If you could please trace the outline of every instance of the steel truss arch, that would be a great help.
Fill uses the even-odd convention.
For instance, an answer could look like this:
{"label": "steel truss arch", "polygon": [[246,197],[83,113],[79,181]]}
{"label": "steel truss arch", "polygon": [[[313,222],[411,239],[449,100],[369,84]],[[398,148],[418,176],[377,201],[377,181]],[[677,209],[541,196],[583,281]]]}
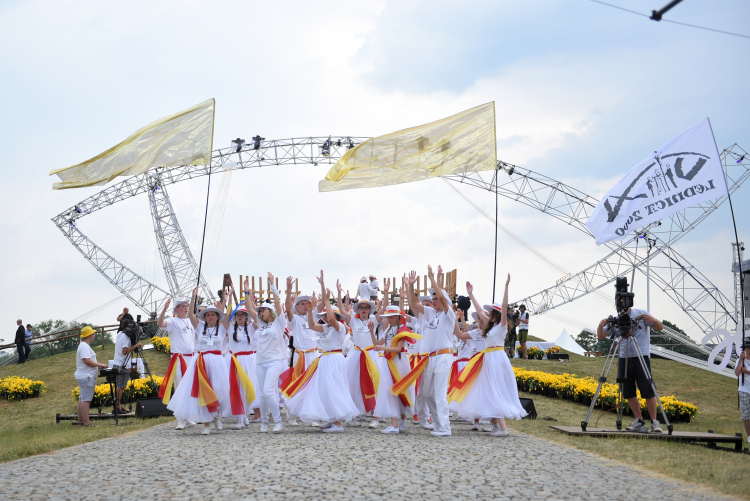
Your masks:
{"label": "steel truss arch", "polygon": [[[237,170],[276,165],[335,163],[345,151],[369,139],[355,136],[322,136],[263,141],[257,147],[252,143],[243,145],[239,150],[234,147],[214,150],[210,165],[182,166],[171,168],[158,168],[132,177],[108,187],[55,216],[52,221],[80,253],[114,286],[147,314],[158,311],[169,297],[188,294],[187,284],[196,283],[197,267],[177,221],[165,186],[179,182],[229,170]],[[143,193],[148,194],[158,244],[165,274],[170,285],[170,293],[142,277],[117,260],[88,238],[77,226],[78,219],[124,200],[134,197]],[[201,276],[202,291],[209,299],[214,296]],[[327,140],[328,144],[327,152],[322,149]]]}
{"label": "steel truss arch", "polygon": [[[732,303],[714,285],[671,246],[684,236],[717,209],[728,197],[723,197],[696,205],[632,233],[630,238],[622,244],[612,242],[605,244],[610,250],[609,254],[581,272],[560,279],[554,286],[521,300],[536,314],[561,306],[601,288],[613,281],[616,276],[628,276],[633,270],[660,256],[666,263],[652,267],[651,274],[660,288],[687,313],[704,333],[719,327],[726,328],[735,324]],[[592,237],[585,223],[598,202],[595,198],[551,178],[505,162],[498,162],[498,169],[493,173],[475,173],[445,177],[449,180],[494,192],[496,181],[498,194],[543,212]],[[735,143],[720,154],[730,192],[734,193],[750,175],[749,162],[738,162],[747,153]],[[648,255],[644,244],[638,257],[638,235],[646,235],[657,243]],[[507,173],[507,178],[498,181],[499,172]]]}

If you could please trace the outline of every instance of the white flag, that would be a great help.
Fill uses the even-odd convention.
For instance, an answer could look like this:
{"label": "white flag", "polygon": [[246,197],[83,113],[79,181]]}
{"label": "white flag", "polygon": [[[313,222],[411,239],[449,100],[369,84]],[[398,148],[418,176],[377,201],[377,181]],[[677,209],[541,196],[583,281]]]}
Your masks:
{"label": "white flag", "polygon": [[62,182],[54,183],[52,189],[62,189],[104,185],[118,176],[130,176],[140,174],[154,167],[171,167],[183,165],[207,165],[211,160],[214,123],[214,99],[210,99],[190,108],[163,118],[144,127],[132,134],[124,141],[102,153],[82,163],[69,167],[51,171],[49,175],[57,175]]}
{"label": "white flag", "polygon": [[707,118],[662,146],[651,155],[630,170],[601,200],[585,224],[594,236],[598,245],[624,238],[628,233],[669,216],[674,213],[702,202],[729,194],[719,154],[709,120]]}

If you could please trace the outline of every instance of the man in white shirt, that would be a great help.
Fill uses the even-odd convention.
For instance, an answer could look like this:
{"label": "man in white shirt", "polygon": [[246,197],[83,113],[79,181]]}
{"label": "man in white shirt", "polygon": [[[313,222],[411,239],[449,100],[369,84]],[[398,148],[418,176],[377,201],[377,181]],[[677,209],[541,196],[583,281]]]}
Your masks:
{"label": "man in white shirt", "polygon": [[[160,386],[159,396],[166,405],[171,397],[172,384],[168,381],[173,381],[174,388],[177,388],[188,367],[188,363],[185,359],[192,361],[195,339],[195,332],[191,321],[188,317],[188,311],[189,299],[176,299],[172,317],[165,320],[165,313],[172,300],[167,301],[157,321],[157,325],[168,332],[170,343],[171,358],[164,379],[164,384]],[[176,416],[178,423],[176,429],[181,430],[188,424],[195,424],[180,416]]]}
{"label": "man in white shirt", "polygon": [[[122,395],[130,379],[131,353],[143,345],[139,342],[131,346],[132,342],[128,333],[124,331],[119,331],[116,337],[115,351],[114,355],[113,368],[121,369],[124,373],[117,376],[116,381],[116,386],[118,405],[121,401]],[[127,412],[120,406],[117,413],[123,413]]]}
{"label": "man in white shirt", "polygon": [[422,348],[421,352],[427,352],[428,362],[421,376],[421,388],[436,427],[430,434],[437,437],[451,436],[447,395],[450,373],[453,360],[453,337],[455,322],[455,314],[452,309],[449,297],[440,287],[440,282],[443,274],[442,268],[438,267],[437,279],[428,265],[428,276],[435,291],[432,308],[423,306],[418,300],[413,287],[416,280],[416,272],[412,271],[409,275],[407,280],[409,299],[412,311],[417,315],[421,322],[423,339],[421,344],[428,349]]}
{"label": "man in white shirt", "polygon": [[377,297],[378,291],[372,288],[368,282],[367,277],[363,276],[360,281],[355,298],[359,298],[365,301],[369,301],[374,295],[376,299]]}
{"label": "man in white shirt", "polygon": [[[378,294],[380,291],[379,281],[377,279],[374,275],[370,274],[369,276],[370,282],[369,284],[371,288],[371,289],[376,292],[371,292],[370,299],[374,301],[377,300]],[[395,289],[395,284],[394,287]]]}

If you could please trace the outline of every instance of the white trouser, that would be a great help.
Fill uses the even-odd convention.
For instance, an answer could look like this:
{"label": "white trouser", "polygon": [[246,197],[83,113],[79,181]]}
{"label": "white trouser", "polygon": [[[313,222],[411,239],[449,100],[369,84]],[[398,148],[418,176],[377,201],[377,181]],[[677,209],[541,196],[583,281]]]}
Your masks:
{"label": "white trouser", "polygon": [[285,368],[284,360],[277,360],[261,364],[256,364],[256,374],[260,391],[260,397],[261,423],[268,423],[269,408],[275,423],[281,422],[279,401],[278,378]]}
{"label": "white trouser", "polygon": [[417,415],[419,423],[427,424],[430,418],[430,412],[426,402],[423,381],[424,373],[423,373],[419,388],[418,388],[415,400],[415,404],[416,408],[415,411]]}
{"label": "white trouser", "polygon": [[435,425],[435,431],[446,432],[450,432],[449,411],[447,397],[451,367],[453,362],[453,355],[450,353],[430,357],[426,367],[421,377],[421,384],[420,393],[424,394],[425,402],[427,403]]}

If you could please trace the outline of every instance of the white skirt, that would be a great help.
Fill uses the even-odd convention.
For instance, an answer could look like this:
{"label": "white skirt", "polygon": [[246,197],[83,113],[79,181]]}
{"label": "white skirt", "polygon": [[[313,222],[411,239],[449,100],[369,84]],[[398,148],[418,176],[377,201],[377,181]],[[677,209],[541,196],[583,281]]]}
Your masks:
{"label": "white skirt", "polygon": [[214,354],[205,354],[204,358],[207,375],[212,388],[218,397],[219,407],[218,412],[212,413],[208,411],[207,407],[199,405],[199,398],[191,396],[193,381],[196,376],[197,358],[197,353],[194,361],[189,367],[167,407],[177,416],[196,422],[210,422],[217,416],[223,415],[228,408],[231,414],[231,407],[229,397],[229,375],[226,363],[223,356]]}
{"label": "white skirt", "polygon": [[[238,382],[246,415],[252,413],[254,409],[259,408],[259,402],[257,398],[259,394],[259,389],[257,380],[255,360],[257,355],[254,353],[250,355],[243,355],[237,356],[238,362],[251,381],[255,390],[256,398],[253,402],[247,403],[247,398],[245,388]],[[232,360],[232,354],[228,353],[225,357],[228,381],[231,373],[230,371]],[[232,414],[231,404],[228,404],[222,415],[224,417],[238,417]]]}
{"label": "white skirt", "polygon": [[527,415],[519,400],[515,376],[508,358],[504,351],[499,350],[485,353],[481,371],[462,403],[452,402],[450,408],[460,416],[472,419],[481,419],[502,418],[519,420]]}
{"label": "white skirt", "polygon": [[[390,372],[386,357],[378,357],[377,363],[380,374],[380,381],[376,399],[376,405],[372,415],[378,418],[400,418],[401,414],[412,415],[411,407],[404,406],[399,397],[391,394],[391,387],[395,384]],[[411,370],[407,354],[401,352],[401,357],[395,356],[393,360],[399,371],[401,377],[406,376]],[[406,392],[411,402],[415,403],[414,385],[411,385]]]}
{"label": "white skirt", "polygon": [[[358,410],[360,415],[366,414],[365,408],[360,385],[360,357],[362,352],[357,349],[353,349],[345,360],[345,366],[346,376],[345,381],[348,381],[349,390],[351,398]],[[372,350],[364,353],[375,361],[377,367],[379,364],[377,352]]]}
{"label": "white skirt", "polygon": [[345,359],[341,353],[333,353],[319,357],[317,369],[304,387],[290,399],[286,400],[286,406],[293,415],[297,416],[304,422],[330,422],[351,419],[359,414],[357,408],[353,402],[346,384]]}

